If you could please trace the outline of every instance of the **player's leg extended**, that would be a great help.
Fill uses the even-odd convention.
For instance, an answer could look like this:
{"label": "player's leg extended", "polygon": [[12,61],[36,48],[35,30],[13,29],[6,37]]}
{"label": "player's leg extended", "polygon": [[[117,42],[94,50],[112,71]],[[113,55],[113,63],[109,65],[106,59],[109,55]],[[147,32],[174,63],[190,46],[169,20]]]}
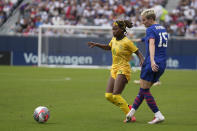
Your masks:
{"label": "player's leg extended", "polygon": [[151,82],[144,80],[141,79],[140,82],[141,80],[140,84],[144,91],[144,97],[147,103],[150,108],[154,113],[158,111],[159,110],[157,106],[153,96],[152,95],[150,91],[150,89],[153,84],[153,82]]}
{"label": "player's leg extended", "polygon": [[144,99],[144,90],[145,89],[141,88],[140,87],[138,95],[136,97],[132,106],[133,109],[131,110],[135,109],[133,115],[135,112],[135,110],[137,110],[143,101]]}
{"label": "player's leg extended", "polygon": [[139,106],[140,106],[144,99],[144,90],[145,89],[141,88],[140,87],[138,95],[136,97],[132,106],[132,109],[133,107],[136,111],[137,110]]}
{"label": "player's leg extended", "polygon": [[153,84],[153,82],[151,82],[144,80],[141,79],[141,86],[143,87],[144,91],[144,98],[145,98],[147,103],[151,110],[155,113],[155,118],[151,121],[147,123],[152,124],[153,124],[163,121],[165,118],[164,117],[159,110],[153,96],[152,95],[150,91],[150,89]]}
{"label": "player's leg extended", "polygon": [[144,89],[142,88],[140,88],[139,92],[135,99],[131,109],[130,111],[127,115],[125,122],[130,122],[132,117],[133,117],[135,112],[141,104],[143,102],[144,98]]}
{"label": "player's leg extended", "polygon": [[109,81],[108,79],[108,84],[106,89],[105,98],[112,103],[115,104],[113,101],[113,93],[112,95],[113,91],[114,85],[115,80],[110,76]]}
{"label": "player's leg extended", "polygon": [[126,115],[130,110],[127,103],[123,97],[121,95],[122,91],[124,90],[125,86],[127,83],[128,82],[125,75],[121,74],[118,74],[115,81],[114,85],[113,96],[114,101]]}

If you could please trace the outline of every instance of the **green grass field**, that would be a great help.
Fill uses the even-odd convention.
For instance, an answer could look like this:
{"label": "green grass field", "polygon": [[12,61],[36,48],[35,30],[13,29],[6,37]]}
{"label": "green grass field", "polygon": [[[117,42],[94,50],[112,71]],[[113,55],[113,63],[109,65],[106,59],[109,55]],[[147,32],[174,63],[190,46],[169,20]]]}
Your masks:
{"label": "green grass field", "polygon": [[[137,123],[122,123],[125,117],[118,107],[115,106],[105,100],[104,95],[109,75],[109,70],[105,69],[76,69],[54,68],[21,67],[4,66],[0,66],[0,131],[150,131],[178,131],[197,131],[197,71],[179,70],[167,70],[161,79],[162,85],[152,88],[152,93],[154,96],[160,109],[166,118],[165,122],[155,125],[149,125],[146,123],[153,118],[153,114],[144,101],[136,113]],[[139,72],[132,74],[132,79],[125,89],[122,95],[127,101],[131,105],[138,92],[139,86],[132,83],[134,79],[139,79]],[[35,108],[40,105],[47,106],[50,110],[51,116],[47,123],[43,124],[40,124],[35,121],[32,116]]]}

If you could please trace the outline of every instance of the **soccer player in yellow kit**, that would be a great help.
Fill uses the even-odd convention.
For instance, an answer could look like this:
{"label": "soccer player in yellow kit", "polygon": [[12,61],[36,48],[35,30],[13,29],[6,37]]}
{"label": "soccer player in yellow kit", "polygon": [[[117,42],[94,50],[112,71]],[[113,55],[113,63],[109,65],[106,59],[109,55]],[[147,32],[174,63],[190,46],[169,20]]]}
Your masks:
{"label": "soccer player in yellow kit", "polygon": [[[140,62],[141,66],[144,60],[144,59],[141,53],[138,49],[125,35],[126,31],[126,27],[131,28],[132,28],[132,24],[130,21],[125,20],[121,21],[117,21],[113,23],[113,36],[114,36],[108,45],[92,42],[88,42],[89,47],[92,48],[96,46],[102,49],[107,50],[111,50],[112,54],[113,62],[111,68],[111,76],[110,76],[106,90],[105,96],[107,100],[119,107],[123,111],[125,115],[130,111],[129,106],[125,100],[121,95],[121,94],[129,80],[130,80],[131,72],[131,68],[129,62],[131,58],[132,53],[136,54],[140,60]],[[136,120],[134,116],[133,117],[130,122],[134,122]]]}

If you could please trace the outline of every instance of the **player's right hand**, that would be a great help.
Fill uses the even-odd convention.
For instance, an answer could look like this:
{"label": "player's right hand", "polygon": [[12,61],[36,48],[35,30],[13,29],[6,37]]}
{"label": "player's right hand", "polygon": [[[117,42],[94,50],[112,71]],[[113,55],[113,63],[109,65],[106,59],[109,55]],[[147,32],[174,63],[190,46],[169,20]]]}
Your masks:
{"label": "player's right hand", "polygon": [[88,42],[87,45],[88,43],[89,48],[94,48],[92,47],[96,46],[96,43],[92,42]]}

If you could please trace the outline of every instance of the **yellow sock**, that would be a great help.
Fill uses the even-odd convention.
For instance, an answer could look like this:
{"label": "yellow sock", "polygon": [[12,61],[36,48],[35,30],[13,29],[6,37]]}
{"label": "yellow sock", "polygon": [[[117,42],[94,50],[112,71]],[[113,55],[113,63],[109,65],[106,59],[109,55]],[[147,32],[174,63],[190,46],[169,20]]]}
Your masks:
{"label": "yellow sock", "polygon": [[127,103],[124,99],[125,98],[121,97],[121,95],[117,94],[119,95],[113,95],[113,101],[115,104],[115,105],[119,106],[122,111],[126,114],[128,114],[128,113],[130,110]]}
{"label": "yellow sock", "polygon": [[113,100],[113,96],[112,93],[105,93],[105,98],[109,101],[114,104]]}

